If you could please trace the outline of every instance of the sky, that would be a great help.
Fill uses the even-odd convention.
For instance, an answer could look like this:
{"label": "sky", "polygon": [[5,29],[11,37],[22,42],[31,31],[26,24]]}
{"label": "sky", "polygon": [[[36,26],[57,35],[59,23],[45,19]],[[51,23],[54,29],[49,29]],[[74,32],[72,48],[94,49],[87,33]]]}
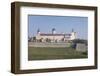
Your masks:
{"label": "sky", "polygon": [[43,33],[51,33],[52,32],[52,28],[55,28],[56,29],[56,33],[71,33],[72,29],[74,29],[74,30],[77,34],[77,38],[86,39],[87,39],[88,35],[88,17],[84,17],[74,16],[52,16],[48,15],[50,16],[44,15],[29,15],[28,18],[28,36],[31,37],[36,35],[37,34],[37,30],[40,29],[40,32]]}

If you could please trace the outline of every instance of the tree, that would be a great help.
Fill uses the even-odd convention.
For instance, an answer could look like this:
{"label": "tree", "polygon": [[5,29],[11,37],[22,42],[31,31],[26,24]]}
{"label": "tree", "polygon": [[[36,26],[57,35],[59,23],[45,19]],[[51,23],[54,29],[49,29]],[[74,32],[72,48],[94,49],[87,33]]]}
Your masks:
{"label": "tree", "polygon": [[72,48],[76,48],[76,44],[78,43],[82,43],[86,45],[87,46],[88,45],[87,40],[81,39],[76,39],[72,40],[72,45],[71,46]]}
{"label": "tree", "polygon": [[37,41],[36,40],[36,37],[33,37],[33,42]]}
{"label": "tree", "polygon": [[62,38],[61,41],[64,41],[64,38]]}
{"label": "tree", "polygon": [[51,39],[47,38],[46,37],[46,42],[51,42]]}
{"label": "tree", "polygon": [[75,39],[71,41],[74,43],[83,43],[87,45],[87,40],[81,39]]}

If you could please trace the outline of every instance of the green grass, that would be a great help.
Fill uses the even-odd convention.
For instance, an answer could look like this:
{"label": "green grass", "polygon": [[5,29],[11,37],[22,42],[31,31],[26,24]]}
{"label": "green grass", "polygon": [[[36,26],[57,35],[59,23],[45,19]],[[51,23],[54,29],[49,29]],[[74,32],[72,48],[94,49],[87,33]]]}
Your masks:
{"label": "green grass", "polygon": [[87,53],[84,53],[76,51],[75,49],[66,47],[67,48],[60,48],[62,47],[58,48],[54,48],[46,47],[45,48],[39,47],[29,47],[28,52],[28,60],[44,60],[57,59],[69,59],[82,58],[87,58]]}

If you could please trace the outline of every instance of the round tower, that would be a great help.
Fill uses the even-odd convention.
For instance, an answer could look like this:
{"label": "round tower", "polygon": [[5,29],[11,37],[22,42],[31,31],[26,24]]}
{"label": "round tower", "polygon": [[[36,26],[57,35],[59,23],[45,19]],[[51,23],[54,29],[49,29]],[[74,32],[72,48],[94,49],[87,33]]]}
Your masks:
{"label": "round tower", "polygon": [[40,29],[38,27],[37,34],[40,34]]}
{"label": "round tower", "polygon": [[76,31],[75,33],[73,28],[72,30],[71,35],[71,40],[77,39],[76,38]]}
{"label": "round tower", "polygon": [[52,30],[52,34],[55,34],[56,33],[56,29],[54,27]]}

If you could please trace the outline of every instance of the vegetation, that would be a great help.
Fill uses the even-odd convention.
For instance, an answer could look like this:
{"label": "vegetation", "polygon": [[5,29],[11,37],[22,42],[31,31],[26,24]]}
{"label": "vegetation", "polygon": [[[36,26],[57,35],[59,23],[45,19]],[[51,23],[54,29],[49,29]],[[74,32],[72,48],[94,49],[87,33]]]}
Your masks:
{"label": "vegetation", "polygon": [[79,43],[85,44],[87,46],[88,45],[87,40],[81,39],[74,39],[73,41],[72,39],[72,43],[71,47],[75,49],[76,48],[76,44]]}
{"label": "vegetation", "polygon": [[71,41],[74,43],[82,43],[87,45],[87,40],[81,39],[75,39]]}
{"label": "vegetation", "polygon": [[56,48],[58,47],[53,48],[52,46],[52,48],[48,47],[42,48],[44,47],[29,47],[28,50],[28,60],[46,60],[50,59],[48,60],[53,59],[72,59],[83,58],[87,58],[87,53],[83,53],[75,50],[75,49],[69,47],[68,49],[68,47],[62,48],[64,47],[60,48],[62,47],[58,48],[60,47]]}

